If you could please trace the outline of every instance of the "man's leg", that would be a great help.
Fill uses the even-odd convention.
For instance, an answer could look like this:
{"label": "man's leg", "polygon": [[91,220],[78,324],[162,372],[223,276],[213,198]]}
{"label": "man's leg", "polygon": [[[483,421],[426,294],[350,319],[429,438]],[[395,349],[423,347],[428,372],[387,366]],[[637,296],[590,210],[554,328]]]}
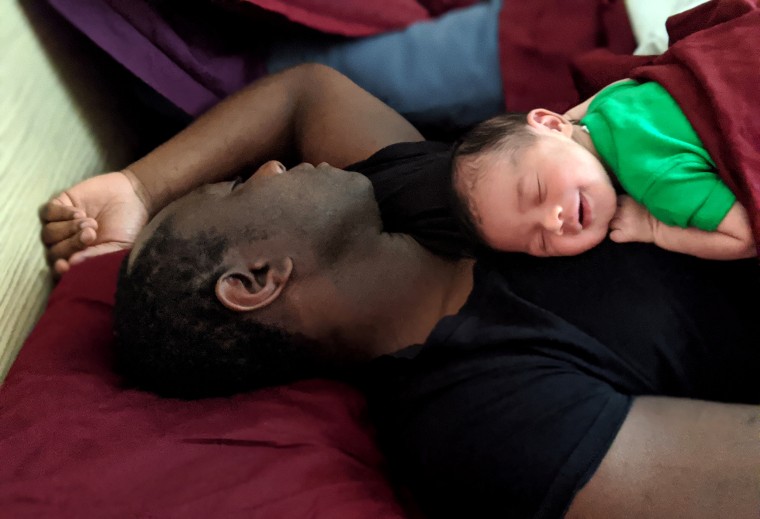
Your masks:
{"label": "man's leg", "polygon": [[498,52],[498,15],[502,0],[490,0],[469,7],[452,11],[434,20],[418,23],[400,31],[354,40],[338,42],[333,39],[312,39],[293,42],[284,41],[274,45],[268,61],[269,72],[275,72],[301,62],[314,61],[328,65],[340,71],[395,109],[416,125],[442,125],[451,129],[466,126],[505,110]]}

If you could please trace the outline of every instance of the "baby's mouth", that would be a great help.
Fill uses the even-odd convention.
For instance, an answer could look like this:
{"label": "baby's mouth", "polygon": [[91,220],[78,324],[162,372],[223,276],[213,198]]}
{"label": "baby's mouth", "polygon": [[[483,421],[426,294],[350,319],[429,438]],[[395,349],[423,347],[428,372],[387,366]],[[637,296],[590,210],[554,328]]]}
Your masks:
{"label": "baby's mouth", "polygon": [[581,229],[585,229],[591,225],[593,220],[591,208],[589,204],[587,199],[584,194],[580,194],[579,198],[578,219],[579,224],[581,227]]}

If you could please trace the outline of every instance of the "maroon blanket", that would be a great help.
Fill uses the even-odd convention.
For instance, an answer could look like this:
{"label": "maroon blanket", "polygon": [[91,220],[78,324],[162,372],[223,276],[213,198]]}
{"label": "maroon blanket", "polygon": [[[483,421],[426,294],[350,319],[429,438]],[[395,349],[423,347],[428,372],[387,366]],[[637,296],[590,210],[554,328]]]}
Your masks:
{"label": "maroon blanket", "polygon": [[675,98],[694,127],[718,167],[719,174],[749,212],[756,243],[760,246],[760,111],[758,104],[760,77],[760,11],[757,0],[714,0],[667,20],[671,46],[662,56],[634,59],[598,52],[577,61],[579,90],[587,97],[607,83],[627,76],[635,79],[657,81]]}
{"label": "maroon blanket", "polygon": [[611,54],[631,55],[636,45],[623,0],[504,0],[499,21],[499,38],[501,71],[507,111],[528,111],[539,105],[562,113],[582,100],[574,85],[571,73],[571,61],[579,55],[601,48]]}

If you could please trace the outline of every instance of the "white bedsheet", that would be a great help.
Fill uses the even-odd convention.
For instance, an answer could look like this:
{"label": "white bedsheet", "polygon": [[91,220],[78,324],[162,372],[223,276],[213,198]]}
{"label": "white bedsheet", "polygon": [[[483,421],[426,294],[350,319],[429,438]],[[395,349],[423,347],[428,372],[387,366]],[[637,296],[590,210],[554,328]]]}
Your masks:
{"label": "white bedsheet", "polygon": [[708,0],[626,0],[626,5],[633,32],[638,45],[634,53],[640,55],[654,55],[663,53],[668,45],[668,37],[664,22],[672,15],[689,9],[706,2]]}

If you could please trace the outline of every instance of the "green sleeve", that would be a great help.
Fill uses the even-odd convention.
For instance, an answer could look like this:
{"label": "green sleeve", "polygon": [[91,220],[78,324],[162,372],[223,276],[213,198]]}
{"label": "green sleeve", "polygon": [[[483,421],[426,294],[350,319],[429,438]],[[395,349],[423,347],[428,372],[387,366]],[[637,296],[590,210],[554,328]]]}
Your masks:
{"label": "green sleeve", "polygon": [[640,202],[659,220],[668,225],[699,228],[706,231],[715,231],[736,200],[735,196],[731,191],[720,179],[714,171],[706,170],[704,162],[687,161],[682,157],[672,157],[669,161],[669,169],[658,176],[657,181],[650,184],[642,194]]}

